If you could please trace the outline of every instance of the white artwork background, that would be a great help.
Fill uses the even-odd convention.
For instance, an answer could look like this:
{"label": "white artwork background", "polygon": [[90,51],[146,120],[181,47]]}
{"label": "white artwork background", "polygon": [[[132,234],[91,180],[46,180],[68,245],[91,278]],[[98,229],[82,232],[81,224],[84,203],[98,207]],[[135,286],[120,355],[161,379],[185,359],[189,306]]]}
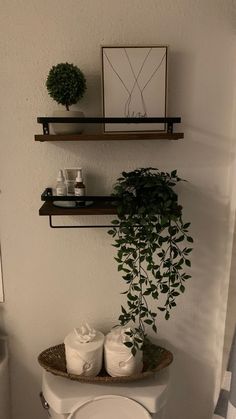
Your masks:
{"label": "white artwork background", "polygon": [[[103,48],[103,63],[104,117],[165,117],[166,103],[166,59],[167,47],[134,47],[136,48],[128,47]],[[164,124],[106,124],[105,131],[127,131],[164,130]]]}

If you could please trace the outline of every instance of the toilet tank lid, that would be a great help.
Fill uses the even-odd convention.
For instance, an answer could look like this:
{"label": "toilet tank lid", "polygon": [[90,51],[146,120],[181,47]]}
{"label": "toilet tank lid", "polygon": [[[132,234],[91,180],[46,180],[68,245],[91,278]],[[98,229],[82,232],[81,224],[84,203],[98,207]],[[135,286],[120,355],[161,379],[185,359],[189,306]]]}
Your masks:
{"label": "toilet tank lid", "polygon": [[111,395],[106,395],[104,396],[96,397],[76,406],[75,407],[72,412],[67,419],[88,419],[86,418],[95,419],[111,419],[109,418],[118,419],[122,418],[129,419],[151,419],[151,416],[145,408],[135,401],[123,396]]}
{"label": "toilet tank lid", "polygon": [[167,399],[167,389],[169,378],[168,369],[165,369],[152,378],[144,380],[136,381],[123,384],[98,384],[82,383],[58,376],[52,374],[44,370],[43,372],[42,389],[44,397],[52,409],[58,414],[67,414],[71,413],[76,405],[86,402],[92,398],[110,395],[119,395],[138,402],[142,405],[151,413],[156,413],[160,411],[166,403]]}

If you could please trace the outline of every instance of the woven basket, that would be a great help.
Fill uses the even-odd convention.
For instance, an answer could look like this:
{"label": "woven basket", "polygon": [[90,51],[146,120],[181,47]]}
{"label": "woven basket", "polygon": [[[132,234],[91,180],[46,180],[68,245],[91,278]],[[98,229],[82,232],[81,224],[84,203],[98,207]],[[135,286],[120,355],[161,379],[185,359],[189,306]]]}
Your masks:
{"label": "woven basket", "polygon": [[173,356],[172,353],[165,349],[149,342],[145,344],[143,352],[143,362],[144,366],[142,372],[131,376],[115,377],[109,376],[103,367],[98,376],[93,377],[71,374],[67,373],[65,354],[65,347],[63,343],[45,350],[39,355],[38,360],[39,364],[45,369],[55,375],[61,376],[69,379],[87,383],[121,383],[139,380],[148,378],[157,372],[170,365],[173,360]]}

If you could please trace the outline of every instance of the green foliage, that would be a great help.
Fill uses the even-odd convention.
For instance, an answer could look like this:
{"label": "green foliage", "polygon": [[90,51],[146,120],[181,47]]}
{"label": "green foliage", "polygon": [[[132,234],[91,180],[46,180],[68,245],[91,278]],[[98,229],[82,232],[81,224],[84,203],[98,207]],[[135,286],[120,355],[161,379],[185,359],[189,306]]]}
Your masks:
{"label": "green foliage", "polygon": [[131,172],[124,172],[115,185],[113,195],[118,205],[118,219],[111,221],[114,227],[107,232],[114,238],[114,246],[117,250],[116,261],[126,286],[124,293],[127,299],[126,307],[121,306],[121,313],[119,317],[120,324],[125,325],[132,321],[135,325],[129,335],[132,339],[132,346],[128,343],[134,355],[137,349],[142,347],[146,334],[145,330],[146,326],[151,327],[153,331],[157,332],[156,322],[158,313],[149,309],[149,299],[158,300],[163,293],[165,302],[156,304],[159,312],[164,314],[165,319],[169,319],[171,309],[176,306],[176,298],[185,291],[185,282],[192,277],[184,271],[191,266],[189,257],[192,250],[186,243],[192,243],[193,239],[188,232],[190,223],[184,223],[182,219],[182,208],[178,203],[178,197],[173,188],[181,179],[177,175],[176,169],[170,173],[161,172],[157,169],[151,168],[142,168]]}
{"label": "green foliage", "polygon": [[84,75],[80,69],[76,66],[67,62],[58,64],[50,69],[46,82],[46,86],[49,94],[56,102],[65,106],[68,111],[70,106],[78,102],[83,96],[85,92],[86,88],[86,80]]}

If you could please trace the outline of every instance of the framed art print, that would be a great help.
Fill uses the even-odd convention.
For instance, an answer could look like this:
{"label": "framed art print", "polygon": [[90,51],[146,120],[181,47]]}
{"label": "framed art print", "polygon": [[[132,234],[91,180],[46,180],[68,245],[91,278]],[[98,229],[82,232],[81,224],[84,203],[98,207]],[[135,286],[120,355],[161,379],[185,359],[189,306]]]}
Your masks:
{"label": "framed art print", "polygon": [[[156,46],[114,47],[104,46],[102,49],[102,72],[103,94],[103,117],[139,118],[152,117],[166,117],[167,76],[167,46]],[[141,123],[137,124],[133,123],[105,123],[104,128],[104,132],[165,131],[165,124],[161,123]]]}

